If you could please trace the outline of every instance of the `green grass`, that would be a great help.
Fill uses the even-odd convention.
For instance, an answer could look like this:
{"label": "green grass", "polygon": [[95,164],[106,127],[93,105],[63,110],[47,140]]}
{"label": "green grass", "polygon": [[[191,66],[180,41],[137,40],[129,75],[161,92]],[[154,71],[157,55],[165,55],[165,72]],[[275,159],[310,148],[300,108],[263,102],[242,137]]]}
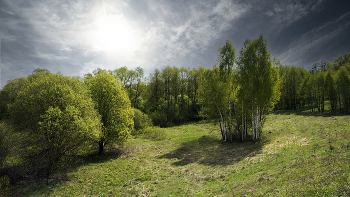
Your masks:
{"label": "green grass", "polygon": [[306,112],[285,112],[281,111],[272,113],[267,118],[260,142],[228,143],[220,141],[219,127],[206,122],[188,124],[159,130],[152,135],[132,139],[125,147],[111,149],[101,156],[92,156],[85,158],[75,167],[67,171],[55,174],[47,187],[44,181],[24,180],[13,187],[14,196],[178,196],[297,196],[350,196],[350,116],[324,116]]}

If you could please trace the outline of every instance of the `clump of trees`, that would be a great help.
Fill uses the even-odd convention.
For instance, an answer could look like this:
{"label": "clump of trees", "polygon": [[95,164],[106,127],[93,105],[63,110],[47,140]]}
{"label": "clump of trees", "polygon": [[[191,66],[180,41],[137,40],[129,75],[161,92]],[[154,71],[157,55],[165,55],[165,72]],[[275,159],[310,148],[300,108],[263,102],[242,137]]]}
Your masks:
{"label": "clump of trees", "polygon": [[[117,82],[113,76],[104,71],[83,80],[52,73],[45,69],[36,69],[30,76],[10,81],[1,91],[1,101],[3,121],[0,126],[0,147],[4,148],[0,156],[2,165],[7,155],[18,153],[19,160],[28,173],[46,177],[47,181],[51,174],[65,165],[66,158],[89,153],[95,148],[94,144],[99,144],[99,153],[102,153],[105,144],[121,144],[127,140],[133,127],[133,111],[127,93]],[[11,151],[10,144],[16,146],[16,151]],[[16,145],[13,143],[9,144],[12,140],[16,140]]]}
{"label": "clump of trees", "polygon": [[200,119],[199,115],[200,107],[198,99],[199,78],[204,69],[203,66],[196,70],[192,70],[184,68],[179,68],[167,66],[164,70],[160,71],[157,68],[150,76],[149,82],[147,85],[147,90],[144,95],[145,101],[145,106],[141,109],[152,118],[154,125],[167,126]]}
{"label": "clump of trees", "polygon": [[211,118],[215,118],[220,120],[220,127],[223,140],[232,142],[234,137],[239,138],[243,141],[247,138],[247,130],[251,129],[252,140],[255,141],[259,139],[259,134],[263,125],[264,116],[272,109],[278,100],[280,95],[279,84],[279,76],[276,67],[274,66],[269,53],[266,40],[262,35],[258,39],[252,40],[248,39],[245,41],[236,65],[235,50],[230,41],[227,41],[225,45],[219,49],[219,68],[215,64],[213,70],[207,70],[202,77],[200,92],[200,96],[203,103],[203,113]]}
{"label": "clump of trees", "polygon": [[246,136],[247,126],[246,120],[251,123],[252,135],[252,140],[255,141],[259,139],[259,134],[263,125],[263,122],[267,113],[273,109],[280,97],[279,80],[279,76],[276,68],[273,63],[267,47],[267,41],[262,35],[258,39],[252,40],[247,39],[245,42],[243,47],[240,52],[240,56],[238,64],[239,85],[238,92],[238,102],[241,106],[241,116],[242,123],[239,127],[241,128],[241,138],[243,142]]}

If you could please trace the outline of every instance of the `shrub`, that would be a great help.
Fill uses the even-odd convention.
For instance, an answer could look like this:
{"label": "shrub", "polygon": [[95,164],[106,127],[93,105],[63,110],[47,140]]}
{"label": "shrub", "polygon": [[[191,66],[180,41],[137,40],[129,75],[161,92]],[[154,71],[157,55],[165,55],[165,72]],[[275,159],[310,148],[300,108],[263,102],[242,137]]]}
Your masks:
{"label": "shrub", "polygon": [[148,116],[148,115],[143,113],[143,112],[138,109],[134,108],[134,128],[132,134],[132,135],[136,135],[144,133],[144,130],[149,127],[153,126],[152,121]]}
{"label": "shrub", "polygon": [[17,133],[23,136],[21,142],[24,146],[21,156],[24,160],[24,165],[29,171],[39,175],[44,175],[48,181],[49,176],[62,165],[64,156],[75,155],[87,149],[92,143],[92,141],[97,141],[101,131],[99,118],[89,94],[83,83],[77,79],[67,77],[57,74],[46,74],[26,84],[25,88],[19,92],[14,102],[10,107],[10,119]]}
{"label": "shrub", "polygon": [[99,154],[102,154],[105,145],[122,144],[127,141],[130,136],[134,124],[133,119],[134,115],[131,107],[131,103],[127,93],[115,79],[112,75],[103,71],[99,71],[95,76],[87,75],[85,79],[85,82],[89,87],[92,99],[96,105],[95,106],[97,110],[101,116],[102,128],[102,133],[98,142],[99,146]]}

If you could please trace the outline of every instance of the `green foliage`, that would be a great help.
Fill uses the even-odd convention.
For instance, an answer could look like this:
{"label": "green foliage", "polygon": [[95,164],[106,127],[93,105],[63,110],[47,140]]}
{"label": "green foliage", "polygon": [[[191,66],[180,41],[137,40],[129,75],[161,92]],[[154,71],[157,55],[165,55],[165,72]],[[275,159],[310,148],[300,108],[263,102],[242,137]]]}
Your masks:
{"label": "green foliage", "polygon": [[8,176],[4,175],[6,176],[0,176],[0,196],[5,197],[10,197],[11,195],[11,189],[12,189],[10,184],[10,180]]}
{"label": "green foliage", "polygon": [[306,72],[306,70],[302,68],[300,68],[293,66],[284,66],[280,65],[278,68],[280,76],[281,76],[281,98],[279,104],[276,106],[280,109],[288,109],[292,110],[299,109],[301,104],[301,99],[299,95],[299,89],[300,85],[302,82],[302,78],[303,72]]}
{"label": "green foliage", "polygon": [[9,93],[7,91],[1,90],[0,91],[0,120],[1,120],[8,116],[8,103],[10,102]]}
{"label": "green foliage", "polygon": [[201,114],[210,118],[219,120],[223,140],[230,140],[232,143],[232,133],[233,127],[232,123],[233,115],[237,121],[237,115],[235,110],[234,91],[234,81],[233,76],[235,72],[233,68],[235,61],[235,49],[232,44],[232,42],[228,40],[224,46],[219,48],[219,68],[215,64],[212,71],[206,71],[202,76],[201,81],[201,85],[199,90],[200,96],[203,106]]}
{"label": "green foliage", "polygon": [[87,77],[85,81],[88,86],[90,90],[92,99],[95,103],[95,106],[101,116],[102,128],[102,133],[100,136],[99,144],[100,148],[100,154],[103,150],[103,147],[107,144],[115,144],[113,143],[121,144],[127,141],[130,136],[132,129],[133,131],[134,123],[133,119],[134,117],[134,111],[132,110],[130,101],[126,92],[115,79],[112,75],[105,72],[100,72],[95,75],[88,78]]}
{"label": "green foliage", "polygon": [[143,113],[143,112],[138,109],[134,108],[134,128],[132,132],[132,135],[136,135],[142,133],[144,133],[144,130],[151,126],[152,126],[152,121],[148,116],[148,115]]}
{"label": "green foliage", "polygon": [[144,79],[144,72],[142,68],[138,67],[134,70],[128,70],[127,67],[122,67],[120,68],[109,72],[114,76],[116,80],[120,81],[123,86],[128,93],[131,102],[131,106],[135,108],[142,109],[144,108],[144,95],[146,88],[145,81],[143,81]]}
{"label": "green foliage", "polygon": [[247,39],[244,43],[244,45],[240,52],[240,55],[238,63],[239,86],[237,94],[238,102],[241,113],[240,118],[242,120],[240,128],[242,128],[241,135],[241,139],[244,140],[248,126],[245,122],[252,123],[252,141],[259,139],[259,127],[262,127],[264,118],[268,112],[272,110],[277,103],[280,97],[280,84],[279,73],[277,69],[273,64],[267,46],[267,41],[262,35],[257,39],[253,40]]}
{"label": "green foliage", "polygon": [[[32,145],[29,151],[31,154],[29,155],[34,155],[43,150],[43,146],[47,153],[47,157],[42,159],[47,159],[46,163],[47,162],[58,160],[58,158],[65,154],[69,155],[73,155],[79,153],[83,153],[87,149],[82,149],[78,151],[73,149],[76,146],[84,146],[89,147],[92,143],[98,139],[99,135],[99,131],[95,128],[91,128],[93,122],[88,122],[81,116],[80,111],[76,107],[72,106],[67,106],[63,111],[58,107],[50,107],[41,117],[42,120],[38,123],[39,127],[38,131],[39,135],[35,136],[35,141],[40,140],[41,142],[40,146]],[[98,128],[98,121],[96,126]],[[75,139],[73,140],[67,140],[69,139]],[[40,157],[42,155],[37,155]]]}
{"label": "green foliage", "polygon": [[27,77],[35,79],[26,84],[25,88],[19,92],[14,102],[10,107],[10,119],[15,127],[16,131],[20,133],[23,145],[22,156],[24,158],[26,167],[31,171],[46,176],[46,178],[59,167],[63,157],[67,155],[77,154],[81,151],[85,149],[86,145],[97,139],[100,133],[100,124],[98,115],[94,109],[94,106],[88,92],[83,83],[76,79],[56,74],[52,74],[48,73],[39,77],[34,74]]}
{"label": "green foliage", "polygon": [[[329,62],[322,60],[314,63],[312,69],[308,73],[304,68],[292,66],[284,66],[277,62],[281,79],[281,98],[276,107],[276,109],[289,109],[293,110],[298,109],[309,109],[323,113],[328,110],[332,113],[348,113],[348,104],[346,96],[349,92],[346,84],[349,77],[350,65],[350,53],[347,53],[339,57],[333,62]],[[328,102],[330,106],[328,109]],[[298,92],[295,92],[296,88]]]}
{"label": "green foliage", "polygon": [[7,84],[4,86],[2,90],[0,90],[0,120],[8,117],[9,113],[9,111],[8,106],[14,102],[18,94],[25,86],[28,80],[26,77],[20,77],[22,78],[17,78],[13,80],[9,80]]}
{"label": "green foliage", "polygon": [[175,123],[178,123],[179,111],[179,106],[175,104],[176,105],[169,105],[168,107],[168,102],[162,98],[161,98],[159,102],[159,105],[156,110],[150,113],[150,116],[152,120],[153,124],[158,126],[165,127],[170,126]]}
{"label": "green foliage", "polygon": [[229,40],[227,40],[225,45],[219,49],[220,53],[219,54],[219,64],[220,72],[221,76],[225,82],[228,80],[232,80],[231,78],[233,74],[233,67],[236,60],[235,53],[235,49],[233,46],[231,41]]}
{"label": "green foliage", "polygon": [[350,61],[350,52],[346,53],[344,55],[340,56],[339,57],[335,59],[334,63],[332,65],[332,69],[336,71],[340,69],[342,67],[346,67],[348,68],[348,72],[350,72],[350,65],[349,67]]}
{"label": "green foliage", "polygon": [[150,83],[148,84],[147,91],[149,93],[147,96],[147,100],[146,104],[148,113],[150,113],[156,111],[161,102],[160,100],[163,96],[163,82],[161,78],[161,74],[159,70],[157,69],[156,69],[153,74],[150,75]]}
{"label": "green foliage", "polygon": [[[267,41],[262,35],[257,39],[253,40],[247,39],[243,47],[240,52],[239,60],[237,64],[237,68],[234,68],[235,58],[235,50],[230,41],[227,41],[225,45],[220,48],[219,61],[219,67],[214,65],[213,70],[204,72],[201,79],[201,85],[199,89],[201,103],[203,106],[201,114],[209,118],[219,120],[221,132],[223,140],[232,141],[232,135],[241,136],[241,140],[245,140],[248,126],[247,122],[252,122],[252,140],[258,140],[260,127],[262,127],[264,118],[268,112],[272,110],[280,98],[280,82],[278,70],[273,64],[267,46]],[[234,120],[235,120],[236,125],[234,128]],[[298,89],[295,86],[294,91]]]}
{"label": "green foliage", "polygon": [[336,112],[337,104],[337,93],[335,83],[333,78],[329,71],[328,71],[325,77],[325,90],[326,100],[327,98],[330,102],[331,106],[331,110],[332,112]]}
{"label": "green foliage", "polygon": [[336,83],[337,85],[337,90],[339,94],[340,98],[339,99],[340,103],[339,101],[340,108],[343,113],[349,113],[350,111],[350,81],[349,74],[345,68],[343,67],[341,67],[338,72]]}
{"label": "green foliage", "polygon": [[14,143],[15,139],[14,138],[13,129],[10,125],[3,121],[1,121],[0,124],[0,164],[0,170],[4,165],[4,163],[7,156],[10,155],[11,151],[14,147]]}
{"label": "green foliage", "polygon": [[240,84],[245,95],[246,99],[250,100],[251,104],[261,105],[261,107],[266,108],[267,111],[272,109],[280,97],[279,82],[279,75],[277,69],[272,65],[272,61],[267,47],[267,43],[266,39],[261,35],[257,40],[251,40],[247,39],[244,44],[244,46],[240,52],[240,57],[238,64],[238,70],[240,77]]}
{"label": "green foliage", "polygon": [[199,89],[199,95],[200,101],[203,106],[201,113],[204,116],[210,119],[218,120],[221,125],[221,129],[223,140],[226,137],[224,125],[224,117],[226,121],[228,119],[229,107],[228,98],[231,93],[230,88],[230,81],[224,82],[221,77],[220,70],[216,65],[212,70],[206,70],[200,79],[201,83]]}
{"label": "green foliage", "polygon": [[198,95],[199,79],[204,68],[202,66],[197,70],[190,70],[183,68],[179,69],[175,67],[168,66],[161,71],[160,72],[157,68],[150,77],[150,81],[147,86],[147,90],[145,96],[146,100],[145,105],[145,112],[151,116],[154,125],[163,126],[163,127],[186,122],[190,120],[199,120],[198,112],[200,108],[198,100],[199,99]]}

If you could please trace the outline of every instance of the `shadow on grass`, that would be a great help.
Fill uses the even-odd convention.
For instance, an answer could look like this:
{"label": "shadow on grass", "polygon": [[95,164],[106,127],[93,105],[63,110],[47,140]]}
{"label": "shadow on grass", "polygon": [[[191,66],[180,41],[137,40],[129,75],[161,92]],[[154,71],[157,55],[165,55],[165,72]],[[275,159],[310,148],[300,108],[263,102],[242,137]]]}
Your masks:
{"label": "shadow on grass", "polygon": [[96,154],[95,153],[83,156],[77,156],[65,157],[66,166],[61,167],[58,171],[50,176],[48,185],[45,178],[32,175],[25,174],[17,167],[18,172],[21,172],[21,179],[16,180],[12,184],[12,190],[13,196],[47,196],[51,195],[54,190],[59,187],[65,182],[70,180],[69,173],[76,171],[79,167],[87,165],[94,163],[104,163],[109,161],[131,153],[136,148],[126,146],[128,147],[112,147],[105,149],[104,153],[100,155]]}
{"label": "shadow on grass", "polygon": [[171,152],[158,157],[160,159],[173,159],[175,158],[179,160],[171,164],[177,166],[183,166],[188,164],[195,163],[212,166],[225,166],[234,164],[242,160],[247,157],[251,157],[261,153],[262,147],[264,143],[262,142],[252,143],[254,142],[247,142],[243,143],[239,142],[229,143],[222,141],[218,141],[217,138],[213,138],[205,135],[198,139],[183,143],[181,147]]}

